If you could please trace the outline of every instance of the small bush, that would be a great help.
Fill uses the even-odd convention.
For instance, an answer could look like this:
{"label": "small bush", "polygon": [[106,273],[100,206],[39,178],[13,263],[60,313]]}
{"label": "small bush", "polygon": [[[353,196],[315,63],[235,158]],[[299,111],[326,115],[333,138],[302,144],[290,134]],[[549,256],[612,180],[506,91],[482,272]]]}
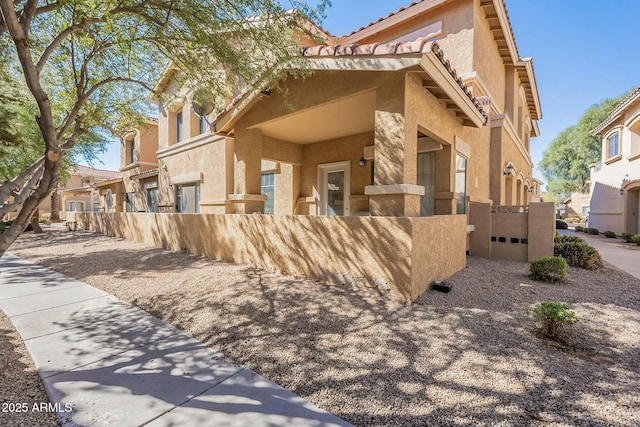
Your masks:
{"label": "small bush", "polygon": [[624,232],[621,236],[622,236],[623,240],[627,243],[632,243],[632,239],[633,233]]}
{"label": "small bush", "polygon": [[565,230],[569,228],[569,227],[567,224],[567,223],[560,219],[556,219],[556,230]]}
{"label": "small bush", "polygon": [[640,234],[636,234],[632,236],[631,237],[631,243],[635,243],[636,245],[640,245]]}
{"label": "small bush", "polygon": [[605,230],[603,234],[608,238],[614,238],[616,237],[616,233],[612,231],[607,230],[606,232]]}
{"label": "small bush", "polygon": [[575,226],[575,231],[578,232],[584,232],[584,230],[585,228],[581,226]]}
{"label": "small bush", "polygon": [[592,270],[596,270],[603,267],[602,259],[599,253],[596,249],[589,245],[582,239],[576,236],[559,236],[554,239],[554,255],[564,258],[570,266]]}
{"label": "small bush", "polygon": [[531,309],[525,309],[525,313],[532,316],[541,323],[541,331],[544,335],[553,339],[557,339],[561,337],[566,326],[571,326],[579,321],[568,304],[557,302],[543,302]]}
{"label": "small bush", "polygon": [[10,227],[12,225],[13,221],[14,220],[7,220],[9,221],[4,221],[4,225],[7,227]]}
{"label": "small bush", "polygon": [[570,223],[583,223],[584,221],[584,219],[579,217],[568,217],[564,219],[565,222]]}
{"label": "small bush", "polygon": [[558,282],[563,281],[566,279],[568,268],[567,262],[562,257],[552,257],[548,256],[536,261],[532,262],[530,268],[531,273],[530,277],[534,280],[548,282]]}
{"label": "small bush", "polygon": [[599,230],[597,228],[587,227],[585,230],[585,232],[591,235],[599,235]]}

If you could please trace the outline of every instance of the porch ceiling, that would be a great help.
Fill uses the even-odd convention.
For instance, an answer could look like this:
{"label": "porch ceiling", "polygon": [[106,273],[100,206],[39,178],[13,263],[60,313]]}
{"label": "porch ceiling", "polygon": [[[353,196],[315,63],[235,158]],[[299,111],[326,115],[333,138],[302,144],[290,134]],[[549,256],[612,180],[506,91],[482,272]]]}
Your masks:
{"label": "porch ceiling", "polygon": [[375,108],[376,96],[375,91],[368,91],[337,100],[253,126],[253,127],[261,130],[264,135],[274,138],[300,144],[308,144],[371,131],[373,131],[375,123]]}

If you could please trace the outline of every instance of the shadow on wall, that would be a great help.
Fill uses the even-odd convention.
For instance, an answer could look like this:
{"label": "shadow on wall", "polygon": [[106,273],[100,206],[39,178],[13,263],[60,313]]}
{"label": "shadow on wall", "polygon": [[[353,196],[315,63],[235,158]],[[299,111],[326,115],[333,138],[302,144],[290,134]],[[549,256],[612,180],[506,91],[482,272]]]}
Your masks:
{"label": "shadow on wall", "polygon": [[593,185],[593,190],[588,218],[588,226],[599,229],[600,231],[611,230],[620,233],[626,231],[623,222],[624,197],[621,193],[620,188],[610,185],[597,182]]}
{"label": "shadow on wall", "polygon": [[[366,286],[392,290],[403,299],[412,300],[424,291],[433,280],[443,280],[465,266],[464,216],[443,216],[428,218],[342,217],[246,215],[135,214],[84,214],[83,220],[88,218],[88,228],[110,236],[122,237],[172,250],[191,253],[215,259],[255,265],[268,271],[298,274],[330,282],[347,284],[358,283]],[[449,244],[441,245],[443,240],[449,239]],[[447,235],[436,234],[447,229]]]}

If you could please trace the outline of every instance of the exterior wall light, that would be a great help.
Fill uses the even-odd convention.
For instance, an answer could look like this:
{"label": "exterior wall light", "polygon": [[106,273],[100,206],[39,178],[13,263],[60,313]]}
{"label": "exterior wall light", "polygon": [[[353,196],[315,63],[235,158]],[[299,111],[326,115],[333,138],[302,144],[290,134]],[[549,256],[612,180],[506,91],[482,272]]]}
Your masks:
{"label": "exterior wall light", "polygon": [[361,157],[359,161],[359,165],[361,166],[365,166],[366,162],[366,159],[363,157]]}
{"label": "exterior wall light", "polygon": [[505,171],[502,173],[506,176],[513,176],[515,171],[515,167],[514,166],[511,162],[507,162],[505,165]]}

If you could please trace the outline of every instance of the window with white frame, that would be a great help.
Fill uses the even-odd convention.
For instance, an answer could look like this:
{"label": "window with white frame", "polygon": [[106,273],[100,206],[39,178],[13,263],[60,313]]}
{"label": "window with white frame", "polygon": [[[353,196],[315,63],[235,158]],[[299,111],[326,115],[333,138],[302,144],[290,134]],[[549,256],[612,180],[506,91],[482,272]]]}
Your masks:
{"label": "window with white frame", "polygon": [[607,137],[606,143],[607,149],[607,158],[612,158],[617,156],[620,154],[619,139],[619,132],[616,132]]}
{"label": "window with white frame", "polygon": [[75,211],[76,209],[76,205],[75,201],[68,201],[67,204],[67,211]]}
{"label": "window with white frame", "polygon": [[176,124],[175,128],[176,134],[176,143],[182,142],[183,138],[183,115],[182,111],[178,111],[175,116]]}
{"label": "window with white frame", "polygon": [[268,173],[263,173],[261,179],[261,191],[262,195],[266,195],[267,199],[264,205],[264,214],[274,214],[275,204],[275,173],[270,172]]}
{"label": "window with white frame", "polygon": [[463,157],[456,153],[456,162],[455,185],[455,192],[457,193],[458,197],[456,204],[456,214],[466,214],[466,210],[467,205],[466,201],[467,197],[467,186],[466,182],[467,178],[467,159]]}
{"label": "window with white frame", "polygon": [[126,193],[126,212],[135,212],[135,193],[133,192],[130,192]]}
{"label": "window with white frame", "polygon": [[197,183],[190,184],[178,185],[176,188],[176,211],[180,213],[200,213],[200,185]]}
{"label": "window with white frame", "polygon": [[208,122],[206,116],[198,116],[198,128],[199,132],[197,133],[201,134],[199,135],[207,133],[210,131],[210,127]]}

